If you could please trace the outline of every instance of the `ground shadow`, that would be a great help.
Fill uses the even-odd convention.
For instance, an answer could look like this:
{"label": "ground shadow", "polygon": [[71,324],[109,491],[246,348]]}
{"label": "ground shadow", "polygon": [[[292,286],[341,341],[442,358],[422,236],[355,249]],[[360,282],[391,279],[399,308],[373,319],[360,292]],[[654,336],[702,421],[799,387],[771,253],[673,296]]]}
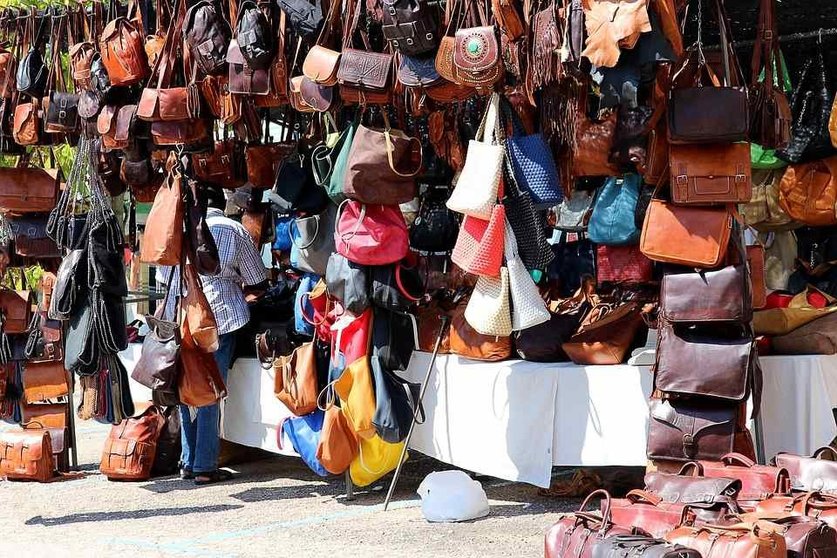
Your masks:
{"label": "ground shadow", "polygon": [[26,521],[24,525],[42,525],[48,527],[79,523],[141,519],[152,517],[178,516],[196,513],[206,513],[223,512],[243,508],[243,505],[223,504],[225,505],[198,506],[134,510],[128,511],[94,512],[73,514],[51,518],[46,518],[42,516],[34,516]]}

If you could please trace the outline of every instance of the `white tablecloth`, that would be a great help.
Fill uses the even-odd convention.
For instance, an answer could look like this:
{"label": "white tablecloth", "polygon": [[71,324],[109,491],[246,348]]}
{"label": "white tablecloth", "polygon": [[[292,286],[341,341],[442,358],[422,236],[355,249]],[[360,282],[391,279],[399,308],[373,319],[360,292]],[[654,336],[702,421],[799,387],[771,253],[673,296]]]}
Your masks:
{"label": "white tablecloth", "polygon": [[[645,445],[648,416],[647,400],[651,390],[652,377],[648,368],[629,366],[578,366],[570,364],[544,364],[521,361],[481,363],[449,355],[438,356],[425,399],[426,423],[417,427],[410,447],[449,464],[490,476],[548,487],[553,465],[646,465]],[[837,436],[832,409],[837,406],[837,356],[762,357],[764,376],[762,415],[765,455],[769,458],[779,451],[808,454]],[[238,359],[228,376],[228,395],[224,407],[222,433],[224,439],[274,452],[292,454],[287,443],[281,452],[276,441],[277,426],[290,412],[274,397],[272,371],[264,371],[255,359]],[[431,355],[416,352],[404,376],[414,381],[423,380]],[[139,351],[134,346],[122,355],[130,371]],[[131,388],[136,400],[148,400],[148,391],[136,384]]]}

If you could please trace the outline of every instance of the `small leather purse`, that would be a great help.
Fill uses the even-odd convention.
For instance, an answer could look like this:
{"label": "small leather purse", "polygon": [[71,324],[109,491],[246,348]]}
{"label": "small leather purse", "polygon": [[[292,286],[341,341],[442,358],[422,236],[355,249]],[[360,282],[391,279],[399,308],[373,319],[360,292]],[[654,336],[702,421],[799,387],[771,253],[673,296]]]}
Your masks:
{"label": "small leather purse", "polygon": [[494,26],[484,24],[484,26],[460,29],[456,31],[454,42],[453,59],[454,70],[457,82],[475,88],[479,91],[490,91],[503,77],[504,69],[500,53],[500,46]]}

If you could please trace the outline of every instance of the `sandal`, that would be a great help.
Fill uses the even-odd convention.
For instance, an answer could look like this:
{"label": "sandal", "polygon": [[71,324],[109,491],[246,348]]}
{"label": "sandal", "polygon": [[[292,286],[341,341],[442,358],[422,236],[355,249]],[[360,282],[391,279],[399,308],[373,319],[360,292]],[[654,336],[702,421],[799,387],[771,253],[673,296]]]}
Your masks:
{"label": "sandal", "polygon": [[587,495],[594,490],[602,487],[602,480],[600,476],[587,469],[578,469],[570,480],[554,480],[549,489],[539,488],[538,493],[541,497],[557,498],[579,498]]}
{"label": "sandal", "polygon": [[232,479],[233,475],[230,471],[223,469],[216,469],[215,471],[209,472],[198,472],[194,473],[195,477],[194,484],[200,486],[218,483],[228,481]]}
{"label": "sandal", "polygon": [[191,469],[187,468],[181,468],[180,471],[180,478],[183,480],[193,480],[195,477],[195,475]]}

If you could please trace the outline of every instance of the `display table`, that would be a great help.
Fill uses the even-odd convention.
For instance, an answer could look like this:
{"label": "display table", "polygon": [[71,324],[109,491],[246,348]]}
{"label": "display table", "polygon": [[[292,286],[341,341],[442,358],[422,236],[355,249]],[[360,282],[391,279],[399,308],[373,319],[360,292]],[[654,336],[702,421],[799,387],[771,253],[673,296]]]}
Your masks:
{"label": "display table", "polygon": [[[444,354],[437,359],[425,400],[426,422],[416,428],[411,444],[413,449],[447,463],[490,476],[548,487],[553,465],[607,465],[644,466],[648,411],[647,402],[653,380],[649,368],[630,366],[579,366],[568,363],[543,364],[520,361],[482,363]],[[764,375],[762,418],[765,456],[771,457],[780,450],[806,454],[831,441],[837,434],[832,408],[837,407],[837,356],[778,356],[761,358]],[[273,372],[263,370],[256,359],[238,359],[228,376],[228,396],[224,405],[222,434],[226,440],[292,456],[288,443],[281,452],[276,441],[277,425],[290,413],[273,395]],[[414,381],[423,380],[431,355],[416,352],[404,377]],[[121,354],[130,372],[139,352],[138,345]],[[132,392],[137,400],[149,400],[148,390],[132,382]]]}

